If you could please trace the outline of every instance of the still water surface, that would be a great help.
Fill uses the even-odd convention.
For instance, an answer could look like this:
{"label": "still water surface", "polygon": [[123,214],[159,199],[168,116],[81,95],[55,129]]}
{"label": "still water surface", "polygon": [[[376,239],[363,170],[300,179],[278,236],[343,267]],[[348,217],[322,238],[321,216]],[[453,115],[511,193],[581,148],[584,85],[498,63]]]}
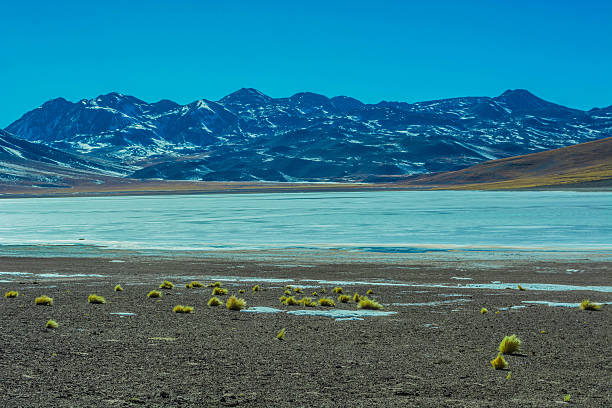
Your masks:
{"label": "still water surface", "polygon": [[380,251],[399,251],[417,248],[449,249],[458,248],[541,248],[555,250],[612,249],[612,193],[540,192],[469,192],[446,191],[424,192],[398,191],[389,192],[242,194],[32,199],[16,199],[0,200],[0,245],[29,245],[84,244],[121,249],[214,250],[289,248],[343,248]]}

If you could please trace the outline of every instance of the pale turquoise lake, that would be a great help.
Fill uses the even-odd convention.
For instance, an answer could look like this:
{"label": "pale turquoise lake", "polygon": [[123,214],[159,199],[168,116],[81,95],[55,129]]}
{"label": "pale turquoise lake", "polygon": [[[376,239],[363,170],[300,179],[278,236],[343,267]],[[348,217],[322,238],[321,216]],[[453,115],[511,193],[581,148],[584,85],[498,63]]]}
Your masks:
{"label": "pale turquoise lake", "polygon": [[242,194],[73,198],[21,199],[0,200],[0,247],[42,245],[85,245],[116,249],[150,249],[187,251],[250,250],[294,248],[351,249],[366,251],[393,252],[429,250],[494,250],[501,247],[522,250],[540,249],[553,251],[584,250],[607,251],[612,249],[612,193],[542,192],[465,192],[439,191],[431,192],[394,191],[386,192]]}

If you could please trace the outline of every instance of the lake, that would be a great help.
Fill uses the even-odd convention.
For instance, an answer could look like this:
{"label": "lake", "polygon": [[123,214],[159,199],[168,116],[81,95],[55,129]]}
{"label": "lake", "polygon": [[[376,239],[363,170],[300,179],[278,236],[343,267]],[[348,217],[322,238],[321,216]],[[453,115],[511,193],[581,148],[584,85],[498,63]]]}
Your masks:
{"label": "lake", "polygon": [[371,251],[396,251],[505,248],[559,250],[612,250],[612,193],[544,192],[412,191],[379,192],[234,194],[112,197],[14,199],[0,200],[0,246],[31,245],[87,245],[115,249],[201,250],[206,251],[222,250],[291,248],[352,249]]}

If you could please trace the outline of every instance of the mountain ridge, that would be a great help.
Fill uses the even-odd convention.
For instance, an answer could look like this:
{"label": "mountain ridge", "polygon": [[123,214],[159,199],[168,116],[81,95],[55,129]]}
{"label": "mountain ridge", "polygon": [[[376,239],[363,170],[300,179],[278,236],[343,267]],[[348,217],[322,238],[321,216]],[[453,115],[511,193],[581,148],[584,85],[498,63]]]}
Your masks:
{"label": "mountain ridge", "polygon": [[32,142],[45,144],[58,149],[134,167],[133,177],[144,178],[227,181],[359,181],[372,176],[404,175],[456,170],[488,160],[547,150],[612,136],[612,107],[583,111],[548,102],[523,89],[508,90],[495,97],[462,97],[412,103],[387,101],[369,105],[348,96],[329,97],[309,92],[301,92],[285,98],[273,98],[253,88],[242,88],[216,101],[200,99],[184,105],[165,99],[152,103],[115,92],[73,103],[61,98],[56,98],[25,114],[6,128],[8,132]]}

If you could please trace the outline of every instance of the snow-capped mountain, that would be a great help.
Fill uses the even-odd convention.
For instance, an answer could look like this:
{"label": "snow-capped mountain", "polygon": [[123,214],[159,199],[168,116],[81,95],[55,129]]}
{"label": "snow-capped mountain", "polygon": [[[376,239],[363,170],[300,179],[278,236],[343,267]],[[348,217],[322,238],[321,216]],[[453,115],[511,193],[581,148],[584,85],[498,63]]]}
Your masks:
{"label": "snow-capped mountain", "polygon": [[120,166],[95,159],[91,159],[77,156],[41,144],[33,143],[15,137],[0,129],[0,185],[26,185],[32,187],[64,187],[71,184],[75,180],[89,180],[101,178],[100,183],[106,178],[122,177],[134,170],[124,166]]}
{"label": "snow-capped mountain", "polygon": [[61,98],[52,100],[29,112],[5,129],[22,138],[68,151],[140,167],[132,176],[142,178],[209,180],[256,180],[279,181],[372,180],[379,176],[415,174],[459,169],[488,160],[542,151],[612,136],[612,107],[583,111],[569,108],[545,101],[524,90],[509,90],[497,97],[466,97],[414,103],[384,101],[377,104],[365,104],[353,98],[342,96],[330,98],[312,93],[299,93],[287,98],[272,98],[254,89],[244,88],[217,101],[199,100],[183,106],[165,99],[151,104],[133,97],[114,93],[72,103]]}

